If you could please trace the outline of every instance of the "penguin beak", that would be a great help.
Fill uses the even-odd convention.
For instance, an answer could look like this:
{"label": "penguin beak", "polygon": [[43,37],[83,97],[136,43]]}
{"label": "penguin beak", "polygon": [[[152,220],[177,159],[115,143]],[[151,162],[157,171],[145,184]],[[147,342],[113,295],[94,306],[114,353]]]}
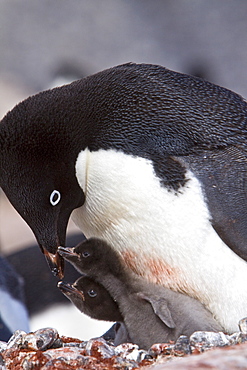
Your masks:
{"label": "penguin beak", "polygon": [[58,282],[57,286],[61,291],[64,295],[69,296],[71,294],[75,294],[81,299],[84,301],[85,301],[85,297],[82,291],[79,290],[74,286],[70,284],[62,282],[64,281],[59,281],[61,282]]}
{"label": "penguin beak", "polygon": [[42,249],[48,264],[54,276],[58,276],[60,280],[61,279],[64,277],[64,261],[62,257],[57,252],[54,254],[53,254],[49,252],[44,248]]}
{"label": "penguin beak", "polygon": [[74,252],[74,248],[66,247],[59,246],[58,248],[58,252],[60,256],[66,259],[70,260],[71,257],[75,257],[78,258],[78,254]]}

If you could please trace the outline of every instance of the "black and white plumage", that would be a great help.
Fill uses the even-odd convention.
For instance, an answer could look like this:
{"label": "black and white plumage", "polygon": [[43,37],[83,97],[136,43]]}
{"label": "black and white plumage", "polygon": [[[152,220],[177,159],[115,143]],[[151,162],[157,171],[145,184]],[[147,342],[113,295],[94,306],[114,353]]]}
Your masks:
{"label": "black and white plumage", "polygon": [[[118,254],[110,245],[99,239],[92,238],[73,248],[67,248],[59,247],[59,253],[67,260],[80,272],[89,276],[79,278],[73,285],[65,285],[60,282],[60,287],[74,304],[82,311],[97,318],[105,317],[110,320],[123,322],[131,342],[138,344],[141,348],[148,349],[155,343],[167,342],[171,340],[176,341],[181,334],[189,336],[196,331],[222,331],[222,328],[200,302],[183,294],[175,292],[156,284],[148,282],[125,267]],[[92,292],[96,300],[90,299]],[[117,306],[121,314],[117,317]],[[90,277],[97,282],[90,281]],[[102,301],[102,307],[100,307],[100,301]]]}
{"label": "black and white plumage", "polygon": [[197,78],[174,72],[160,66],[130,63],[109,69],[62,87],[46,91],[31,97],[19,104],[2,119],[0,126],[0,184],[11,202],[32,229],[55,273],[62,275],[62,262],[57,253],[57,247],[65,243],[66,227],[70,214],[87,237],[99,237],[113,245],[125,259],[126,264],[138,274],[150,280],[199,299],[215,316],[229,333],[238,329],[237,321],[246,315],[247,288],[245,282],[247,278],[246,178],[246,103],[242,97],[228,90]]}
{"label": "black and white plumage", "polygon": [[4,341],[8,341],[12,334],[17,330],[23,330],[27,332],[29,331],[29,321],[28,312],[25,301],[24,290],[24,281],[18,273],[14,269],[4,257],[0,257],[0,340]]}

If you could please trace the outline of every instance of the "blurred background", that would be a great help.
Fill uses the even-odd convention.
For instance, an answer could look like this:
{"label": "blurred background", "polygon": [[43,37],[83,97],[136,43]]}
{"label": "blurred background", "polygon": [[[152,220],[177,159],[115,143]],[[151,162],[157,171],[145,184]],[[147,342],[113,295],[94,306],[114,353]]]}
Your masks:
{"label": "blurred background", "polygon": [[[128,62],[160,64],[174,70],[198,76],[233,90],[247,98],[247,1],[242,0],[82,0],[0,0],[0,119],[17,103],[32,94],[88,75],[112,66]],[[23,276],[27,305],[31,320],[31,329],[49,326],[56,327],[61,334],[78,337],[84,339],[101,334],[110,324],[101,325],[97,322],[89,322],[67,302],[60,300],[61,293],[56,291],[56,282],[51,275],[37,246],[32,233],[0,191],[0,249],[2,256],[6,256],[18,273]],[[72,246],[74,234],[80,240],[81,236],[75,226],[70,222],[69,229]],[[57,308],[64,306],[66,310],[59,314]],[[44,280],[48,285],[41,285]]]}

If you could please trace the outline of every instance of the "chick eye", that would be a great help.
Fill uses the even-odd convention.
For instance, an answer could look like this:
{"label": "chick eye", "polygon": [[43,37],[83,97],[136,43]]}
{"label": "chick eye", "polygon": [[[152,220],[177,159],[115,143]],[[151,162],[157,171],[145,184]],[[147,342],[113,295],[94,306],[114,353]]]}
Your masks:
{"label": "chick eye", "polygon": [[95,290],[91,289],[87,292],[90,297],[93,298],[97,296],[97,292]]}
{"label": "chick eye", "polygon": [[82,254],[83,257],[86,258],[90,256],[90,253],[88,251],[84,251]]}
{"label": "chick eye", "polygon": [[54,206],[58,204],[60,202],[61,196],[60,192],[56,190],[53,190],[50,196],[50,202],[52,206]]}

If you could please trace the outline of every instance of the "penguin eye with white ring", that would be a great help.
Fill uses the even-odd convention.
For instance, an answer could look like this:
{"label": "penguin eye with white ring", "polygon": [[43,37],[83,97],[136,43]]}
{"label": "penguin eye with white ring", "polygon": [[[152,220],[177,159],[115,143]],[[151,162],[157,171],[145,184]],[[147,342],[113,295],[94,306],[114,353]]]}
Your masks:
{"label": "penguin eye with white ring", "polygon": [[90,252],[86,251],[84,251],[83,253],[82,251],[82,256],[83,258],[87,258],[91,256]]}
{"label": "penguin eye with white ring", "polygon": [[87,292],[90,297],[93,298],[97,296],[97,292],[93,289],[91,289]]}
{"label": "penguin eye with white ring", "polygon": [[59,191],[55,190],[53,190],[50,196],[50,204],[53,206],[57,205],[59,203],[61,199],[61,195]]}

